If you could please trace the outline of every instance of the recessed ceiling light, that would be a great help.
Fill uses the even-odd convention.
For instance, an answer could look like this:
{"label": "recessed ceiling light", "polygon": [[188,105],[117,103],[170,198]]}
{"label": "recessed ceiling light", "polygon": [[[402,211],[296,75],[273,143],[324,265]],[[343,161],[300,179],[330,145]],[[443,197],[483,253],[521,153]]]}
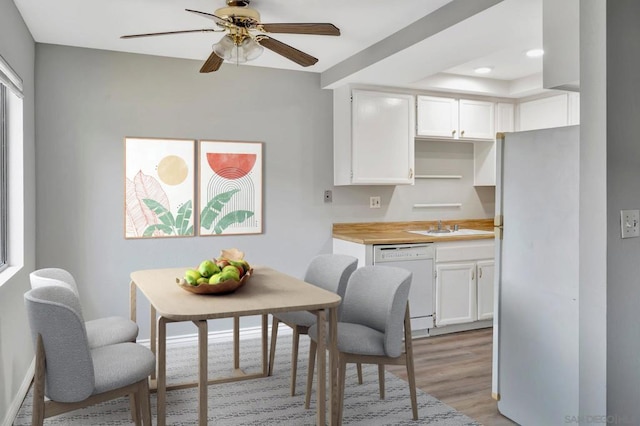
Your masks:
{"label": "recessed ceiling light", "polygon": [[526,53],[527,56],[533,58],[543,56],[544,52],[544,50],[542,49],[530,49],[532,50],[528,50]]}
{"label": "recessed ceiling light", "polygon": [[486,74],[491,72],[493,68],[491,67],[480,67],[473,70],[478,74]]}

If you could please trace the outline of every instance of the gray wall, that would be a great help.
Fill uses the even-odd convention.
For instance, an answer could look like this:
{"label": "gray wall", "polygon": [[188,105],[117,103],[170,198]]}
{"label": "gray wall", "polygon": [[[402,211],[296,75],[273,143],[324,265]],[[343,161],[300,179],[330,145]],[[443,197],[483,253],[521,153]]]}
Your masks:
{"label": "gray wall", "polygon": [[[640,209],[640,145],[637,138],[640,133],[640,87],[638,76],[640,65],[640,25],[640,3],[635,0],[616,0],[607,2],[606,48],[607,60],[606,78],[607,86],[606,100],[607,128],[607,193],[608,199],[607,222],[608,228],[607,251],[607,364],[607,401],[608,413],[625,419],[628,424],[640,424],[640,331],[640,261],[640,238],[621,240],[619,231],[620,209]],[[593,315],[602,316],[602,312],[592,312]]]}
{"label": "gray wall", "polygon": [[[25,378],[32,361],[33,353],[23,300],[23,293],[29,288],[28,273],[35,268],[35,188],[34,155],[34,72],[35,43],[12,1],[4,1],[0,2],[0,54],[22,78],[24,85],[24,143],[22,147],[24,158],[24,230],[24,267],[8,281],[0,286],[0,424],[4,424],[10,415],[9,411]],[[9,163],[9,168],[16,166]]]}
{"label": "gray wall", "polygon": [[[607,324],[606,319],[607,303],[607,183],[605,178],[607,169],[607,105],[603,100],[607,97],[606,24],[606,3],[601,0],[581,0],[580,5],[580,89],[581,112],[580,183],[580,235],[589,237],[580,239],[579,338],[579,402],[581,415],[603,415],[606,411],[607,373]],[[614,225],[611,232],[619,233],[619,227]]]}
{"label": "gray wall", "polygon": [[[199,62],[158,57],[38,44],[36,69],[37,163],[38,230],[37,241],[38,267],[59,266],[71,270],[79,282],[85,316],[127,315],[129,273],[139,269],[192,265],[218,254],[223,248],[238,247],[245,251],[249,261],[255,264],[267,264],[296,275],[302,275],[309,259],[316,254],[330,249],[331,205],[323,204],[322,193],[331,184],[332,92],[319,90],[319,74],[226,65],[216,74],[198,74]],[[264,142],[264,235],[129,240],[123,238],[124,136],[135,136]],[[147,303],[140,302],[138,315],[142,320],[142,337],[147,337]],[[169,327],[169,334],[195,333],[193,326],[178,324]],[[229,328],[225,321],[213,321],[212,329]]]}
{"label": "gray wall", "polygon": [[[37,44],[36,66],[37,114],[37,267],[59,266],[71,270],[78,279],[86,317],[128,314],[128,285],[130,272],[139,269],[190,265],[217,254],[222,248],[238,247],[244,250],[250,263],[270,265],[301,277],[312,255],[331,251],[331,223],[346,221],[419,220],[461,218],[459,211],[415,211],[411,206],[433,192],[424,181],[413,187],[333,187],[332,150],[332,91],[320,89],[319,74],[224,64],[219,73],[204,75],[197,73],[201,62],[50,45]],[[264,235],[142,240],[123,239],[123,138],[127,136],[259,141],[265,142],[264,193]],[[476,208],[464,212],[465,217],[493,217],[493,191],[476,190],[468,186],[462,200]],[[470,179],[473,169],[471,144],[459,144],[438,154],[461,159],[462,173]],[[138,314],[142,321],[141,338],[148,337],[148,305],[139,297]],[[167,330],[171,334],[195,333],[194,327],[175,323]],[[384,208],[374,210],[368,208],[369,195],[381,195]],[[330,205],[323,202],[323,190],[334,190],[334,201]],[[229,322],[215,320],[211,325],[213,330],[230,328]],[[258,325],[257,321],[247,321],[242,326]]]}

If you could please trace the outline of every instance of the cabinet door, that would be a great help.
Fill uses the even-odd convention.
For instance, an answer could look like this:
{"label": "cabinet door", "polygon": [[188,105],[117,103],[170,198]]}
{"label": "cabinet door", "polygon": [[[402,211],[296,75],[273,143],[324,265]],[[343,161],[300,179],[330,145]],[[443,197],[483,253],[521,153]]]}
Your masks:
{"label": "cabinet door", "polygon": [[436,326],[464,323],[475,321],[477,316],[477,303],[475,274],[476,268],[476,262],[471,263],[449,263],[436,265]]}
{"label": "cabinet door", "polygon": [[426,96],[417,96],[417,136],[445,138],[453,138],[457,137],[458,123],[458,101],[453,98],[446,98]]}
{"label": "cabinet door", "polygon": [[494,304],[494,276],[495,264],[493,260],[486,261],[478,261],[477,266],[477,320],[487,320],[493,318]]}
{"label": "cabinet door", "polygon": [[496,125],[495,132],[513,132],[515,129],[515,115],[514,113],[515,109],[514,104],[498,102],[496,105]]}
{"label": "cabinet door", "polygon": [[518,110],[519,121],[518,131],[524,131],[538,129],[559,127],[568,125],[568,96],[565,94],[523,102],[518,105]]}
{"label": "cabinet door", "polygon": [[413,96],[369,91],[354,90],[352,108],[352,174],[351,183],[356,184],[413,184],[414,150],[413,122],[414,106]]}
{"label": "cabinet door", "polygon": [[483,139],[492,140],[495,138],[494,103],[484,101],[459,99],[459,139]]}

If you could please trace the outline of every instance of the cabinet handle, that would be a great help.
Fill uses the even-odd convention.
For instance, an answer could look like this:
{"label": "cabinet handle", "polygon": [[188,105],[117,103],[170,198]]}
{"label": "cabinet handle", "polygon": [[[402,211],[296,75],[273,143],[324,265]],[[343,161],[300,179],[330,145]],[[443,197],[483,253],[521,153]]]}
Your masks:
{"label": "cabinet handle", "polygon": [[474,280],[475,278],[475,270],[472,270],[472,272],[471,279]]}
{"label": "cabinet handle", "polygon": [[453,130],[452,133],[452,137],[454,137],[456,133],[456,130]]}
{"label": "cabinet handle", "polygon": [[463,129],[461,132],[461,135],[459,136],[464,137],[464,135],[465,131]]}
{"label": "cabinet handle", "polygon": [[482,268],[479,268],[478,271],[478,278],[482,278]]}
{"label": "cabinet handle", "polygon": [[414,169],[410,168],[409,173],[409,178],[413,178],[413,170]]}

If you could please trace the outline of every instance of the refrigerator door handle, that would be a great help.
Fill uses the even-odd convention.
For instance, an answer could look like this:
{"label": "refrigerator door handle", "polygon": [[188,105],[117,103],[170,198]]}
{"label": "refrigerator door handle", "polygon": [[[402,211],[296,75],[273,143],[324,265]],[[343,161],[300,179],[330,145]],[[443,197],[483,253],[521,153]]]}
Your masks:
{"label": "refrigerator door handle", "polygon": [[496,215],[494,218],[494,230],[495,238],[501,240],[503,239],[503,216],[501,215]]}

